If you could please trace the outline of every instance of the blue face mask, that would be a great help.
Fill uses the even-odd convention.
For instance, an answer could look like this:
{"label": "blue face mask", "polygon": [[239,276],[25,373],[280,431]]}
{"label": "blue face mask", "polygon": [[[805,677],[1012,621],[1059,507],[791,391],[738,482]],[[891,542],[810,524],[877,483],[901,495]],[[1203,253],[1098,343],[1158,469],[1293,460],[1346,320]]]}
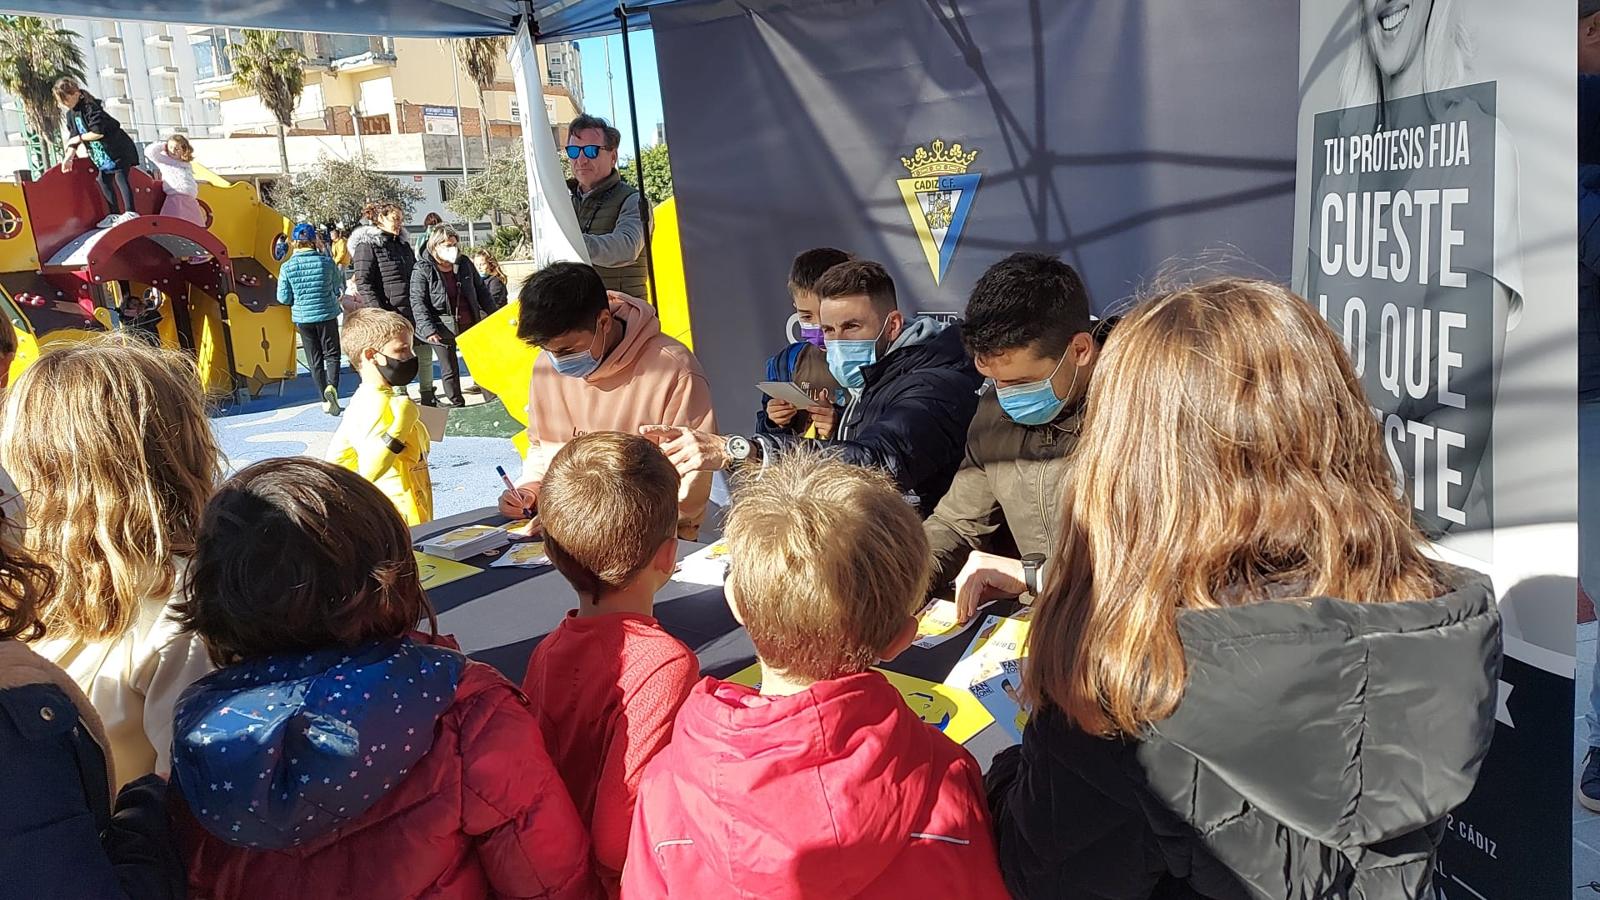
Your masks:
{"label": "blue face mask", "polygon": [[863,367],[871,365],[877,361],[877,342],[888,324],[886,319],[876,338],[864,340],[847,340],[835,338],[826,342],[825,348],[829,370],[842,387],[859,390],[864,386]]}
{"label": "blue face mask", "polygon": [[[1058,362],[1056,369],[1043,380],[996,389],[997,398],[1004,413],[1015,422],[1023,425],[1034,426],[1047,424],[1055,419],[1068,400],[1055,394],[1052,382],[1070,352],[1070,346]],[[1073,382],[1068,392],[1068,398],[1075,392],[1078,372],[1075,366],[1073,374]]]}
{"label": "blue face mask", "polygon": [[[593,338],[590,348],[566,354],[549,354],[557,372],[564,376],[581,379],[591,374],[599,368],[601,361],[593,355]],[[600,334],[596,327],[595,338]]]}

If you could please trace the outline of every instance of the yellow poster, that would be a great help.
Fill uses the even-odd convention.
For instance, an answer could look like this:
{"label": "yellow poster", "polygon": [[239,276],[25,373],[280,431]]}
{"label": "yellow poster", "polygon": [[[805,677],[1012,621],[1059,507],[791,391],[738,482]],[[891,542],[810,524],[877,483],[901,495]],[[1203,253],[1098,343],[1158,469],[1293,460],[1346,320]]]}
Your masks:
{"label": "yellow poster", "polygon": [[1002,672],[1005,661],[1021,660],[1026,654],[1026,643],[1030,620],[1020,613],[1014,617],[988,616],[963,655],[943,683],[949,687],[963,689],[963,693],[973,685],[990,679]]}
{"label": "yellow poster", "polygon": [[913,642],[914,646],[925,649],[933,648],[959,634],[965,626],[958,621],[958,607],[953,601],[945,599],[937,599],[930,602],[919,614],[916,637]]}
{"label": "yellow poster", "polygon": [[480,569],[458,562],[416,551],[416,555],[421,583],[424,590],[430,590],[462,579],[478,573]]}
{"label": "yellow poster", "polygon": [[[965,690],[958,690],[919,678],[879,668],[873,668],[898,689],[909,707],[924,722],[936,728],[958,743],[964,743],[993,722],[993,717],[971,693]],[[727,681],[759,689],[760,685],[760,663],[751,666],[729,677]]]}

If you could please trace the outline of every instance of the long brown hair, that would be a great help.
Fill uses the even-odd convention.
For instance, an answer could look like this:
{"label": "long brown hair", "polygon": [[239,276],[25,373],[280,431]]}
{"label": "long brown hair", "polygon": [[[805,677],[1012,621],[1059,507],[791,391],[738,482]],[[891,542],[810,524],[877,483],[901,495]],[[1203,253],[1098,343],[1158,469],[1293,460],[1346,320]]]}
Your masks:
{"label": "long brown hair", "polygon": [[1440,590],[1383,452],[1379,430],[1340,340],[1301,297],[1266,281],[1227,277],[1169,291],[1144,302],[1110,336],[1089,392],[1085,421],[1064,500],[1064,528],[1030,634],[1025,690],[1030,703],[1056,706],[1087,732],[1133,734],[1176,710],[1188,674],[1176,623],[1179,610],[1216,608],[1282,596],[1332,596],[1360,603],[1432,598]]}
{"label": "long brown hair", "polygon": [[480,273],[487,277],[491,276],[505,278],[497,255],[489,248],[480,248],[476,250],[475,255],[480,257],[485,261]]}
{"label": "long brown hair", "polygon": [[193,555],[200,515],[218,480],[220,453],[209,423],[195,363],[180,353],[158,349],[137,338],[114,334],[48,351],[21,376],[7,395],[4,424],[0,428],[0,462],[14,478],[24,498],[30,549],[57,572],[56,584],[41,612],[49,637],[68,636],[85,640],[116,640],[133,627],[143,600],[170,595],[176,583],[175,558]]}
{"label": "long brown hair", "polygon": [[44,625],[40,618],[40,609],[54,589],[55,577],[51,569],[38,561],[20,545],[20,523],[11,522],[0,505],[0,640],[19,639],[27,642],[44,635]]}

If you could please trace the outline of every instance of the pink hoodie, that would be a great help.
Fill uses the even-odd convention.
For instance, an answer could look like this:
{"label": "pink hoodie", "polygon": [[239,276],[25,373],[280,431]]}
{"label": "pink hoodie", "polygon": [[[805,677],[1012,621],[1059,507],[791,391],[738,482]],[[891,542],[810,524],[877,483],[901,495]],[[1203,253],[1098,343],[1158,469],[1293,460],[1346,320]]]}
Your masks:
{"label": "pink hoodie", "polygon": [[[655,424],[679,425],[714,433],[716,429],[708,380],[695,357],[681,342],[662,334],[656,312],[642,300],[611,291],[611,310],[626,325],[623,339],[594,372],[582,379],[560,375],[546,353],[535,359],[530,386],[528,436],[530,445],[521,484],[541,482],[552,458],[566,442],[585,433],[611,430],[638,435],[640,426]],[[693,540],[703,519],[711,485],[711,473],[702,472],[683,480],[680,493],[680,536]]]}

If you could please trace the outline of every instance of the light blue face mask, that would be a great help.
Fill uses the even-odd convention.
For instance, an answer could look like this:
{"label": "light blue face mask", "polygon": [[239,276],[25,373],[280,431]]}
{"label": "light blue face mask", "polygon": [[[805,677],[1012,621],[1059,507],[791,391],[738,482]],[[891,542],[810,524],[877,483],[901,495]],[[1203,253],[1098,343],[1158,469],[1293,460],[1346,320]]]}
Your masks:
{"label": "light blue face mask", "polygon": [[826,342],[825,348],[829,370],[842,387],[858,390],[864,386],[863,367],[871,365],[877,361],[877,343],[887,325],[887,317],[877,336],[872,339],[858,340],[831,339]]}
{"label": "light blue face mask", "polygon": [[[1043,380],[1005,387],[997,388],[996,395],[1004,413],[1016,423],[1031,426],[1044,425],[1054,420],[1067,402],[1066,397],[1059,397],[1055,394],[1052,381],[1070,353],[1070,346],[1060,359],[1055,370]],[[1075,392],[1079,368],[1074,367],[1073,382],[1069,389],[1067,398]]]}
{"label": "light blue face mask", "polygon": [[[566,354],[550,354],[553,365],[558,373],[565,376],[580,379],[585,378],[599,368],[601,361],[593,355],[593,338],[590,348]],[[594,336],[598,338],[599,331],[597,327]]]}

